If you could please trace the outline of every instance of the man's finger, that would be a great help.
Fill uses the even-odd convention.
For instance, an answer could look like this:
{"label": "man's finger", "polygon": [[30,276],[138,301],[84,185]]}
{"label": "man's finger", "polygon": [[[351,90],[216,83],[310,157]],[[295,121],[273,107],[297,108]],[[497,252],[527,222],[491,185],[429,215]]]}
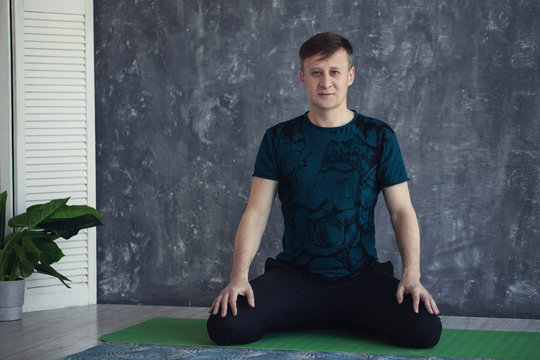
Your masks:
{"label": "man's finger", "polygon": [[398,304],[400,304],[403,302],[404,288],[404,287],[401,282],[400,284],[399,282],[396,294],[396,296]]}
{"label": "man's finger", "polygon": [[227,313],[227,306],[229,294],[224,294],[221,301],[221,317],[225,317]]}
{"label": "man's finger", "polygon": [[429,313],[431,314],[435,314],[436,312],[434,305],[433,299],[430,297],[432,296],[428,296],[428,301],[430,308],[430,309]]}
{"label": "man's finger", "polygon": [[253,309],[255,306],[255,299],[253,291],[251,287],[247,290],[246,294],[248,305],[252,307]]}
{"label": "man's finger", "polygon": [[237,295],[238,297],[237,293],[233,293],[232,296],[229,297],[229,303],[231,310],[232,315],[235,316],[237,315]]}
{"label": "man's finger", "polygon": [[412,295],[413,297],[413,309],[415,313],[418,313],[419,311],[419,307],[420,297],[418,293],[418,292],[415,291]]}
{"label": "man's finger", "polygon": [[221,300],[221,295],[214,300],[211,306],[210,311],[213,315],[216,315],[218,312],[219,308],[219,304]]}
{"label": "man's finger", "polygon": [[439,313],[439,310],[434,299],[432,298],[431,297],[432,308],[433,308],[436,315],[440,314]]}
{"label": "man's finger", "polygon": [[421,298],[422,298],[422,302],[423,302],[426,309],[429,314],[433,314],[434,312],[431,302],[431,296],[430,296],[427,294],[423,294]]}

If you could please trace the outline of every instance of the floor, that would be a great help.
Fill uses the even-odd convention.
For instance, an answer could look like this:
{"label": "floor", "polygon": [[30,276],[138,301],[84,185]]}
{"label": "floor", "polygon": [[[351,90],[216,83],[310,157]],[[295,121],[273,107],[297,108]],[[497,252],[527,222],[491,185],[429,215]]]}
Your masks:
{"label": "floor", "polygon": [[[208,317],[208,308],[125,305],[118,305],[101,304],[95,305],[62,309],[24,313],[22,321],[0,322],[0,358],[4,360],[29,359],[57,360],[74,353],[82,351],[100,343],[99,337],[104,334],[119,330],[154,317],[202,318]],[[443,328],[540,332],[540,320],[514,319],[475,318],[444,316],[442,318]]]}

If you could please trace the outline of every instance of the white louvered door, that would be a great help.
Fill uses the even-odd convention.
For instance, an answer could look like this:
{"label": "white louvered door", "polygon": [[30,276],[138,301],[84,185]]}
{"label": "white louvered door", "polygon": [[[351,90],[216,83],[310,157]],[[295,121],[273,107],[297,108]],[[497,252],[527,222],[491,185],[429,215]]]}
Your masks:
{"label": "white louvered door", "polygon": [[[71,197],[69,204],[84,204],[95,207],[95,166],[93,36],[93,12],[91,0],[12,0],[14,59],[14,117],[15,211],[20,214],[29,206],[56,198]],[[90,304],[96,303],[96,229],[89,229],[70,239],[57,241],[66,256],[53,267],[72,281],[69,290],[55,278],[36,274],[27,279],[24,311],[30,311]]]}

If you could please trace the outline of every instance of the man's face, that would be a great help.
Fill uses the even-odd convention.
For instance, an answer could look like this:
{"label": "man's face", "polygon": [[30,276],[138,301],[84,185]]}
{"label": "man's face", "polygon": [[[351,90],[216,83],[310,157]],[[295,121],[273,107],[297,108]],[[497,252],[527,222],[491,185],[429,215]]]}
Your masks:
{"label": "man's face", "polygon": [[300,79],[306,90],[310,105],[321,110],[332,110],[346,105],[346,99],[348,87],[353,83],[355,71],[354,67],[349,68],[349,60],[347,52],[341,48],[331,55],[325,58],[320,54],[315,55],[304,59],[304,66],[300,70]]}

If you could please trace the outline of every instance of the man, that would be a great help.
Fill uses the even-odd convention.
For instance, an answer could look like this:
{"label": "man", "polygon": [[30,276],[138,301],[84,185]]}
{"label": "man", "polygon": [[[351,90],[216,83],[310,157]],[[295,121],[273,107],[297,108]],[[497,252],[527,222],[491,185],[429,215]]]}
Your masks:
{"label": "man", "polygon": [[[211,305],[207,329],[212,340],[220,345],[247,343],[260,339],[267,331],[305,327],[334,327],[382,332],[397,344],[410,347],[433,347],[438,341],[442,330],[436,303],[420,282],[420,240],[418,222],[408,193],[407,176],[395,135],[391,128],[381,121],[363,115],[347,108],[347,89],[354,82],[355,69],[352,65],[352,47],[347,39],[332,33],[320,33],[307,40],[300,49],[301,66],[298,74],[309,98],[309,111],[302,116],[276,125],[266,131],[257,156],[250,196],[236,235],[233,264],[230,281]],[[258,249],[276,193],[280,196],[284,220],[283,251],[275,258],[267,259],[264,274],[250,282],[248,278],[249,267]],[[379,263],[375,247],[374,210],[378,194],[382,189],[403,263],[402,281],[393,277],[392,263]]]}

